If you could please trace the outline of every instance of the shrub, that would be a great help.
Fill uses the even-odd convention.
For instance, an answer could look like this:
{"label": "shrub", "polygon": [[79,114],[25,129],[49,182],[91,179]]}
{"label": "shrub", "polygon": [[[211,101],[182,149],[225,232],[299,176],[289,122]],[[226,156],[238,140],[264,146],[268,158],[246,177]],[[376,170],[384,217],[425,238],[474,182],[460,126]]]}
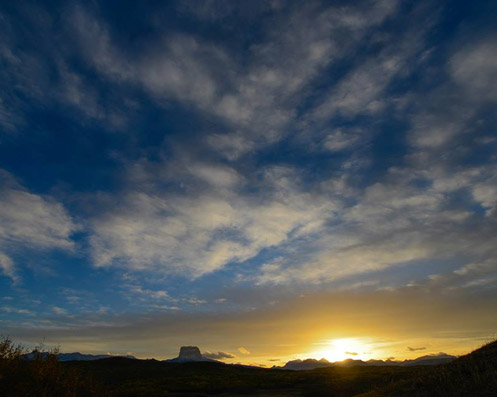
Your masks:
{"label": "shrub", "polygon": [[9,337],[0,337],[0,388],[3,396],[35,396],[46,397],[69,396],[73,397],[84,396],[93,396],[110,395],[104,389],[85,373],[75,368],[70,368],[60,363],[57,357],[58,349],[54,349],[47,351],[40,345],[28,354],[25,348],[20,345],[16,345]]}

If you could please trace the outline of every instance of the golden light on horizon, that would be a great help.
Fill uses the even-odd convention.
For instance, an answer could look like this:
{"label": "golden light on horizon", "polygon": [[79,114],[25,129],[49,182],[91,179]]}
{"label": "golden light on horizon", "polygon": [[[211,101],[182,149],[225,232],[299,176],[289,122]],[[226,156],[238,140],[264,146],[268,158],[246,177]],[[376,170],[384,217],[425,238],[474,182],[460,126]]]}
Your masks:
{"label": "golden light on horizon", "polygon": [[362,342],[357,339],[351,338],[344,338],[340,339],[336,339],[328,341],[327,345],[322,349],[315,351],[312,355],[317,359],[323,358],[331,362],[342,361],[348,359],[360,359],[364,358],[364,352],[365,346]]}

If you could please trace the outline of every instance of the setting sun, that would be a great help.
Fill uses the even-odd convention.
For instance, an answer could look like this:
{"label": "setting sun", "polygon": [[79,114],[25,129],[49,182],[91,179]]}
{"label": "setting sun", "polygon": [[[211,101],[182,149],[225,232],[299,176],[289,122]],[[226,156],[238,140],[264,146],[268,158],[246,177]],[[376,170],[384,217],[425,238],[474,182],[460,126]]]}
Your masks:
{"label": "setting sun", "polygon": [[359,341],[355,339],[349,338],[341,339],[330,340],[327,344],[326,348],[317,351],[314,355],[318,358],[323,358],[331,362],[340,361],[351,358],[356,359],[360,359],[363,357],[364,345]]}

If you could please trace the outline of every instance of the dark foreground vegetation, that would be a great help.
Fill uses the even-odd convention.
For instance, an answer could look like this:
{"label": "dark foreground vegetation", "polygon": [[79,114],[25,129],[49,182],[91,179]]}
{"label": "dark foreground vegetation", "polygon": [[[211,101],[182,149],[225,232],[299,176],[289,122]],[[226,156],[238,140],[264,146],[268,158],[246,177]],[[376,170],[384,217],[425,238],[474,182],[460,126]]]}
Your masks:
{"label": "dark foreground vegetation", "polygon": [[5,397],[16,396],[34,396],[38,397],[65,396],[101,396],[106,395],[107,390],[104,385],[94,381],[92,377],[77,368],[63,365],[56,357],[57,350],[46,351],[40,346],[32,352],[32,360],[27,361],[23,355],[27,352],[20,346],[15,344],[8,338],[1,338],[0,343],[0,396]]}
{"label": "dark foreground vegetation", "polygon": [[323,368],[307,371],[290,371],[237,366],[205,362],[177,363],[166,363],[154,360],[136,360],[116,357],[101,360],[59,363],[53,354],[38,354],[32,362],[22,358],[22,349],[13,345],[7,338],[0,344],[0,395],[5,396],[202,396],[208,395],[231,396],[356,396],[368,397],[389,396],[497,396],[497,341],[452,362],[434,367],[362,366],[345,367],[341,366]]}
{"label": "dark foreground vegetation", "polygon": [[485,396],[497,396],[497,340],[471,353],[461,357],[450,363],[431,368],[427,368],[404,380],[380,387],[360,396],[365,397],[396,396],[402,397],[413,396]]}

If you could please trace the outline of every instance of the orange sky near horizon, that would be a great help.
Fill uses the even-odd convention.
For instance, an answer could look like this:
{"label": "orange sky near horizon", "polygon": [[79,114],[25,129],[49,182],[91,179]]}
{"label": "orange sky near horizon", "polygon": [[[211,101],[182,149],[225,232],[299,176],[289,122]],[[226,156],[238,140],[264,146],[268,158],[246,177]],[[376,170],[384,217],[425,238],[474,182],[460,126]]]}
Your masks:
{"label": "orange sky near horizon", "polygon": [[115,318],[113,323],[80,325],[76,328],[64,327],[19,332],[18,336],[10,334],[16,341],[35,344],[43,333],[47,346],[58,344],[63,352],[77,351],[96,354],[131,354],[139,358],[167,359],[176,357],[181,345],[197,345],[202,352],[222,352],[233,358],[224,358],[223,362],[250,364],[265,366],[282,365],[289,360],[310,358],[337,361],[349,358],[363,360],[392,358],[396,360],[412,359],[423,355],[443,353],[455,355],[465,354],[494,339],[497,326],[494,300],[458,292],[454,294],[409,288],[395,290],[362,292],[347,291],[308,294],[288,301],[270,304],[262,309],[242,312],[212,313],[159,313],[137,318]]}

